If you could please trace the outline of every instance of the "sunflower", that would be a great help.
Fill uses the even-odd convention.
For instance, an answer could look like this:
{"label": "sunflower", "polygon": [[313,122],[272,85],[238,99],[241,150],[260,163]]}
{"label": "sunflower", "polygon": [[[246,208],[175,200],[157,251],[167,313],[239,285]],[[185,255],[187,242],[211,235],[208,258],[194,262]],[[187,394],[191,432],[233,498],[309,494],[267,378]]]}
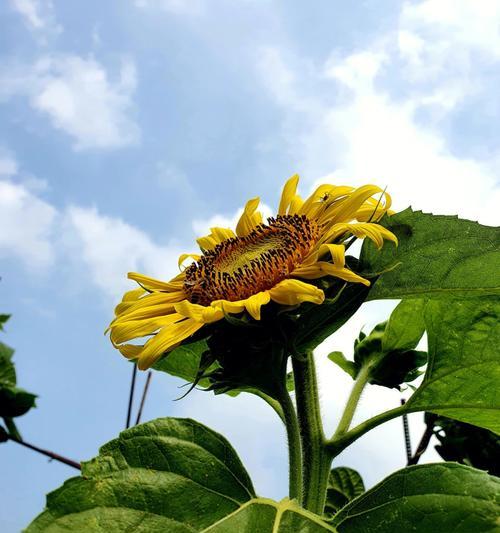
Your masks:
{"label": "sunflower", "polygon": [[[128,274],[140,287],[125,293],[121,303],[115,308],[115,317],[108,328],[113,345],[127,358],[137,360],[139,369],[147,369],[164,354],[170,351],[205,325],[221,320],[225,315],[246,312],[256,321],[261,320],[261,307],[272,301],[283,306],[293,306],[306,302],[321,305],[325,298],[324,292],[314,284],[306,281],[331,276],[353,283],[371,283],[345,266],[345,242],[347,238],[370,238],[380,249],[386,239],[397,243],[396,236],[376,222],[390,209],[391,197],[375,185],[366,185],[358,188],[321,184],[305,201],[297,194],[298,176],[294,175],[286,183],[282,192],[277,215],[263,222],[262,214],[258,211],[259,197],[248,201],[234,231],[228,228],[213,227],[209,235],[197,240],[201,254],[182,254],[179,259],[180,273],[169,281],[162,281],[137,273]],[[130,340],[150,337],[144,344],[128,344]],[[187,260],[191,260],[190,264],[184,267]]]}

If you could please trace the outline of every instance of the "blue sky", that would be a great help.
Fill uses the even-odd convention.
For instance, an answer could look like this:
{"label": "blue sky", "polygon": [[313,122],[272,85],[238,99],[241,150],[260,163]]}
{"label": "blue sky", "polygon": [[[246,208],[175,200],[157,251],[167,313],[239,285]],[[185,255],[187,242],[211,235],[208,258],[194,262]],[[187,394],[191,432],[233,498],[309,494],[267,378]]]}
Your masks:
{"label": "blue sky", "polygon": [[[2,340],[15,347],[20,385],[39,394],[38,408],[18,421],[24,439],[77,459],[87,459],[123,428],[131,367],[110,346],[103,333],[121,292],[129,287],[125,272],[135,270],[158,276],[174,275],[178,253],[194,250],[193,239],[212,224],[229,224],[247,199],[257,195],[272,209],[287,176],[300,172],[304,194],[320,181],[356,185],[371,182],[388,187],[399,210],[409,206],[437,213],[456,214],[488,224],[498,223],[500,6],[495,0],[344,1],[293,2],[262,0],[128,0],[72,2],[41,0],[10,0],[0,5],[0,292],[1,310],[13,314]],[[197,392],[177,403],[179,380],[154,374],[144,420],[162,416],[192,416],[212,426],[230,438],[250,470],[260,494],[281,499],[287,490],[284,433],[265,405],[252,398],[216,398]],[[46,494],[74,472],[10,443],[0,447],[0,525],[3,532],[17,532],[42,510]],[[349,353],[356,331],[384,319],[395,303],[367,304],[344,328],[317,350],[323,408],[329,427],[338,416],[350,383],[329,365],[324,355],[334,348]],[[337,461],[359,469],[370,486],[405,463],[400,421],[393,421],[363,439]],[[362,418],[398,403],[400,394],[373,386],[363,401],[358,416]],[[412,425],[417,439],[421,425],[419,415],[412,415]]]}

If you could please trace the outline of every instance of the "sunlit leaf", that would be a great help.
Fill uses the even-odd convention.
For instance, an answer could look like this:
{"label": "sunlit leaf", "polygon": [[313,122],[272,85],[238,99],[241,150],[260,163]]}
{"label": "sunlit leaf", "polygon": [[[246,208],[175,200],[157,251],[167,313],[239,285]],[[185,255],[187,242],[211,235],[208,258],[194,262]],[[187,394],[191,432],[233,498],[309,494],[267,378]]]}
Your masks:
{"label": "sunlit leaf", "polygon": [[205,533],[322,533],[336,531],[317,516],[299,507],[295,502],[288,500],[277,502],[267,499],[259,498],[251,501],[242,506],[239,510],[204,530]]}
{"label": "sunlit leaf", "polygon": [[27,532],[61,532],[74,531],[118,533],[123,531],[188,533],[201,530],[240,508],[240,506],[255,496],[250,479],[231,445],[219,434],[192,420],[163,418],[123,431],[118,438],[103,446],[98,457],[82,465],[82,476],[71,479],[47,497],[47,509],[28,527]]}
{"label": "sunlit leaf", "polygon": [[409,531],[416,533],[454,532],[459,533],[493,532],[498,530],[500,479],[489,475],[482,471],[454,463],[442,463],[414,466],[398,471],[387,478],[367,492],[351,502],[334,517],[333,522],[339,533],[399,533]]}
{"label": "sunlit leaf", "polygon": [[426,374],[422,383],[406,404],[409,411],[423,410],[450,417],[500,433],[500,396],[498,386],[500,382],[499,345],[500,347],[500,300],[494,296],[463,300],[435,300],[428,303],[425,310],[425,320],[428,338],[428,354],[429,358]]}
{"label": "sunlit leaf", "polygon": [[399,247],[385,246],[380,251],[368,240],[364,241],[361,256],[362,271],[366,274],[381,274],[368,295],[368,299],[401,298],[429,296],[435,298],[463,296],[468,297],[500,293],[500,278],[497,273],[500,262],[500,229],[481,225],[475,222],[451,216],[425,214],[420,211],[414,212],[409,208],[402,212],[383,219],[382,224],[397,235],[399,242]]}

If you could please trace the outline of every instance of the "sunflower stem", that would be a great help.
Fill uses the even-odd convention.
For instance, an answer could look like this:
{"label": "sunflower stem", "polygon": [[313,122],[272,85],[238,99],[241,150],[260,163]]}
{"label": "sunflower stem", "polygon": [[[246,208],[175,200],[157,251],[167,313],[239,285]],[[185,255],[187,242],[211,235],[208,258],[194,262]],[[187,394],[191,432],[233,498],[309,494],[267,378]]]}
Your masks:
{"label": "sunflower stem", "polygon": [[289,495],[290,499],[300,499],[302,492],[303,475],[302,470],[302,458],[300,434],[298,421],[294,405],[286,388],[284,388],[279,399],[283,414],[283,421],[286,429],[288,446],[289,464]]}
{"label": "sunflower stem", "polygon": [[333,437],[333,441],[348,431],[352,421],[362,393],[369,380],[372,364],[369,363],[362,366],[354,383],[343,413]]}
{"label": "sunflower stem", "polygon": [[319,515],[323,514],[326,495],[328,477],[331,463],[331,456],[326,447],[321,417],[316,374],[312,350],[301,357],[292,358],[298,418],[302,444],[303,479],[302,506],[306,509]]}

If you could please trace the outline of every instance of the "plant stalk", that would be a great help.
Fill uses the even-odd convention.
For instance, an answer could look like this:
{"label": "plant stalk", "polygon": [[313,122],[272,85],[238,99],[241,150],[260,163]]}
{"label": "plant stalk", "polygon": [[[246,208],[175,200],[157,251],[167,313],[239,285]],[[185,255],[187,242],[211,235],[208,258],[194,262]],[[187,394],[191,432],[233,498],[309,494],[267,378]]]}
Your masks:
{"label": "plant stalk", "polygon": [[323,514],[326,496],[328,478],[331,462],[331,457],[326,448],[320,410],[316,374],[312,350],[299,358],[295,357],[292,358],[296,395],[297,410],[302,446],[303,480],[302,506],[306,509],[319,515]]}
{"label": "plant stalk", "polygon": [[302,492],[303,483],[301,441],[299,427],[294,405],[287,390],[284,389],[279,399],[283,414],[283,421],[286,429],[288,446],[289,464],[289,495],[290,499],[300,499]]}
{"label": "plant stalk", "polygon": [[9,434],[8,439],[30,449],[48,457],[52,459],[60,462],[79,470],[81,470],[80,463],[62,456],[53,452],[36,446],[19,439]]}
{"label": "plant stalk", "polygon": [[369,380],[370,374],[370,370],[372,365],[369,363],[361,367],[348,399],[343,413],[333,437],[334,440],[348,431],[351,424],[362,393]]}

